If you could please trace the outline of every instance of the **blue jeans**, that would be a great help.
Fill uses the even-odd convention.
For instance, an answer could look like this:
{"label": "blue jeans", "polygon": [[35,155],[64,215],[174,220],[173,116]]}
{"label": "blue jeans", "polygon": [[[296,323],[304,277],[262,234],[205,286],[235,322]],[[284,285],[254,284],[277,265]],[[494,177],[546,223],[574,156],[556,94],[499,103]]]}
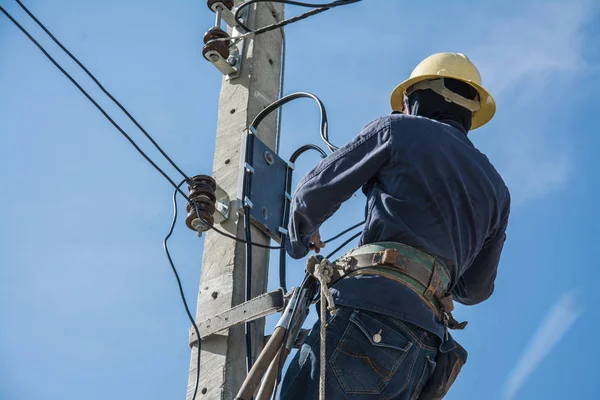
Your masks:
{"label": "blue jeans", "polygon": [[[394,318],[376,313],[340,307],[335,317],[329,316],[326,344],[327,367],[326,372],[326,400],[360,399],[383,399],[416,400],[435,367],[435,361],[440,341],[438,337],[422,329]],[[287,400],[318,399],[319,387],[320,331],[320,323],[317,321],[304,343],[291,362],[283,380],[279,400]]]}

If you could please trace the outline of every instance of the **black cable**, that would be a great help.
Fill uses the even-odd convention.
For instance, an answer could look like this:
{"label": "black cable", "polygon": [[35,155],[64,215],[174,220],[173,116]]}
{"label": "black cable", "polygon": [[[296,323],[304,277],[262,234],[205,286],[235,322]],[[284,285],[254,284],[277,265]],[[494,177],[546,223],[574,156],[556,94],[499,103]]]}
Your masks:
{"label": "black cable", "polygon": [[36,41],[26,29],[22,26],[0,5],[0,10],[6,15],[8,19],[24,33],[31,42],[35,44],[38,48],[82,93],[104,116],[130,143],[138,152],[141,155],[177,190],[187,199],[185,193],[181,191],[176,183],[155,163],[145,153],[135,142],[105,111],[79,84],[49,53]]}
{"label": "black cable", "polygon": [[322,102],[318,97],[311,93],[305,92],[297,92],[285,96],[277,100],[258,113],[251,123],[251,127],[257,129],[259,125],[265,117],[278,108],[293,100],[301,98],[310,98],[317,102],[320,112],[320,134],[322,139],[330,151],[333,152],[339,148],[329,141],[327,116],[324,104]]}
{"label": "black cable", "polygon": [[[244,224],[246,244],[245,249],[246,283],[245,294],[246,302],[252,299],[252,248],[251,243],[251,205],[248,198],[251,194],[252,172],[244,166],[244,171],[241,197],[244,207]],[[252,339],[251,334],[252,322],[246,322],[245,327],[246,352],[247,366],[247,374],[251,370],[253,362],[252,351]],[[254,135],[250,134],[247,137],[245,149],[245,162],[249,165],[253,165]]]}
{"label": "black cable", "polygon": [[[341,0],[320,4],[314,4],[289,0],[250,0],[241,4],[237,9],[234,17],[237,24],[247,32],[254,32],[256,35],[270,31],[298,21],[339,6],[355,3],[362,0]],[[252,30],[243,23],[240,17],[242,9],[254,3],[267,2],[272,2],[298,6],[315,8],[315,9],[299,15],[259,29]]]}
{"label": "black cable", "polygon": [[290,158],[290,162],[295,163],[299,156],[306,152],[310,150],[314,150],[320,153],[320,154],[322,158],[326,158],[328,156],[327,155],[324,150],[317,146],[313,144],[307,144],[302,146],[296,150],[294,152]]}
{"label": "black cable", "polygon": [[335,240],[354,229],[366,223],[366,220],[365,220],[350,227],[333,237],[328,239],[324,241],[324,243],[328,243]]}
{"label": "black cable", "polygon": [[353,240],[360,236],[362,233],[363,232],[358,232],[358,233],[354,235],[350,238],[344,242],[334,250],[328,255],[325,258],[329,259],[336,253]]}
{"label": "black cable", "polygon": [[[285,249],[287,237],[287,231],[282,231],[280,237],[281,248],[279,257],[279,274],[280,286],[286,294],[287,292],[287,284],[286,280],[287,270],[286,264],[287,258],[287,254]],[[289,206],[290,201],[288,198],[287,194],[291,194],[293,169],[288,165],[286,172],[285,193],[282,226],[287,229],[289,221],[290,211]]]}
{"label": "black cable", "polygon": [[[250,212],[249,208],[245,207],[244,220],[245,233],[247,242],[245,247],[246,281],[246,301],[252,300],[252,254],[251,235],[251,231]],[[253,362],[252,351],[252,337],[251,333],[252,327],[252,322],[246,322],[246,347],[247,369],[247,374],[251,370]]]}
{"label": "black cable", "polygon": [[[287,47],[286,42],[286,37],[285,33],[283,29],[281,29],[282,45],[281,50],[280,83],[279,87],[278,98],[283,95],[285,82],[285,68]],[[279,155],[281,138],[282,116],[283,108],[279,108],[277,116],[277,132],[275,148],[275,152]]]}
{"label": "black cable", "polygon": [[[287,292],[286,272],[286,255],[285,244],[287,236],[286,232],[280,235],[281,240],[280,257],[279,268],[280,286],[284,292]],[[289,160],[291,163],[295,163],[300,155],[310,150],[317,150],[324,159],[327,155],[324,150],[317,146],[312,144],[307,144],[297,149],[292,155]],[[286,193],[291,193],[293,168],[288,168],[286,174],[286,183],[285,187]],[[282,226],[287,227],[289,220],[289,211],[288,206],[289,201],[286,198],[284,205]]]}
{"label": "black cable", "polygon": [[[171,257],[168,247],[168,240],[172,234],[176,223],[178,214],[177,205],[177,195],[178,191],[174,189],[173,196],[173,219],[168,233],[163,241],[163,246],[178,286],[180,295],[187,315],[193,327],[197,337],[198,343],[197,369],[196,374],[196,380],[192,400],[195,400],[199,384],[200,372],[201,339],[199,331],[194,318],[191,313],[183,291],[181,280]],[[177,187],[181,187],[187,180],[183,180]]]}
{"label": "black cable", "polygon": [[280,286],[285,294],[287,291],[287,282],[286,278],[287,272],[287,267],[286,263],[287,259],[287,253],[285,247],[284,241],[286,240],[287,235],[281,235],[282,241],[282,246],[280,250],[279,267]]}
{"label": "black cable", "polygon": [[150,141],[154,146],[177,171],[187,180],[189,180],[189,178],[177,165],[163,150],[152,137],[128,111],[118,100],[113,97],[113,96],[86,67],[83,63],[68,50],[46,27],[20,0],[15,0],[18,4],[37,24],[81,69],[89,76],[100,89],[103,92],[116,104]]}

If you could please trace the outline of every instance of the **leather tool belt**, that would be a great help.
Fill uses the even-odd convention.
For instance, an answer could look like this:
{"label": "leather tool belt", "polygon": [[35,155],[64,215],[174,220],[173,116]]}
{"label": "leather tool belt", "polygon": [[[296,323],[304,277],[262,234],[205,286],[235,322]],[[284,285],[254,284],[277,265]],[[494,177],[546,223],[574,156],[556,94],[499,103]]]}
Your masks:
{"label": "leather tool belt", "polygon": [[[334,265],[339,273],[339,278],[355,275],[378,275],[402,283],[417,293],[424,302],[435,314],[445,327],[447,337],[447,329],[465,329],[467,322],[460,323],[453,318],[452,313],[454,306],[452,296],[447,292],[451,279],[446,267],[432,256],[415,248],[400,243],[390,242],[380,242],[362,246],[352,250],[337,260]],[[333,277],[335,282],[337,277]]]}

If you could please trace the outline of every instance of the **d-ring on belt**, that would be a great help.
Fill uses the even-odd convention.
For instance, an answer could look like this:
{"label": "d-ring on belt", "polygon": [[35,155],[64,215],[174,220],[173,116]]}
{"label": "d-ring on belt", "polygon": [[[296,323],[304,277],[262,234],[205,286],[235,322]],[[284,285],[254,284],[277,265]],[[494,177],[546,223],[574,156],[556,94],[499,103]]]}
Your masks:
{"label": "d-ring on belt", "polygon": [[447,293],[450,282],[450,276],[445,266],[428,254],[409,246],[400,243],[390,242],[380,242],[362,246],[350,251],[332,264],[335,270],[332,282],[344,277],[355,275],[378,275],[403,284],[416,292],[442,323],[447,337],[447,328],[461,330],[466,327],[467,322],[457,322],[452,315],[454,308],[452,295]]}

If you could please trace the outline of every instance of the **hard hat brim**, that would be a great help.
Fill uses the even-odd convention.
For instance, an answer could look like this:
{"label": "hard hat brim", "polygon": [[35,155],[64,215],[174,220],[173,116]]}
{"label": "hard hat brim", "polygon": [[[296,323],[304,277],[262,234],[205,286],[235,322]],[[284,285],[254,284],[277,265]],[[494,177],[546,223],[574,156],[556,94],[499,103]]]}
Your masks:
{"label": "hard hat brim", "polygon": [[477,83],[459,78],[454,76],[446,76],[439,74],[432,74],[428,75],[421,75],[408,79],[400,84],[393,90],[390,98],[390,102],[392,110],[402,112],[404,108],[404,95],[407,89],[417,83],[426,80],[443,78],[445,77],[455,79],[466,83],[473,87],[478,92],[480,100],[480,109],[473,113],[471,128],[473,130],[482,126],[491,120],[496,111],[496,105],[495,101],[489,92]]}

